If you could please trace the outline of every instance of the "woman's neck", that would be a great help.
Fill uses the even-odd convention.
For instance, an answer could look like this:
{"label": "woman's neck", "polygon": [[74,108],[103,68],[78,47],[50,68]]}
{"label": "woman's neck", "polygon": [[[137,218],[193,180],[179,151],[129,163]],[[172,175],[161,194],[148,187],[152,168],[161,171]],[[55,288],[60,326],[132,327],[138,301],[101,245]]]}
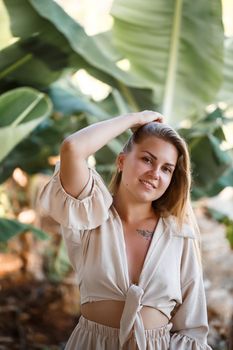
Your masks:
{"label": "woman's neck", "polygon": [[152,218],[156,216],[156,214],[154,208],[152,207],[152,203],[145,203],[137,202],[127,194],[127,195],[119,188],[113,198],[113,204],[122,220],[128,223],[134,223],[139,222],[143,220]]}

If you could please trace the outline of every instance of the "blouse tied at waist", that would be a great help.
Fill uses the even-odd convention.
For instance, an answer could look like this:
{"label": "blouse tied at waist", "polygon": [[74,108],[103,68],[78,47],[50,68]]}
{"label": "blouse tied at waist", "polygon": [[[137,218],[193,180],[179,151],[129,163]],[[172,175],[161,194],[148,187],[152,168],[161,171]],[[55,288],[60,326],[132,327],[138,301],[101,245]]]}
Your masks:
{"label": "blouse tied at waist", "polygon": [[138,346],[140,350],[146,350],[146,340],[144,331],[144,327],[140,311],[142,308],[141,299],[145,291],[139,286],[132,284],[127,291],[124,309],[122,315],[120,323],[120,333],[119,337],[121,348],[129,337],[132,329],[134,327],[136,341]]}

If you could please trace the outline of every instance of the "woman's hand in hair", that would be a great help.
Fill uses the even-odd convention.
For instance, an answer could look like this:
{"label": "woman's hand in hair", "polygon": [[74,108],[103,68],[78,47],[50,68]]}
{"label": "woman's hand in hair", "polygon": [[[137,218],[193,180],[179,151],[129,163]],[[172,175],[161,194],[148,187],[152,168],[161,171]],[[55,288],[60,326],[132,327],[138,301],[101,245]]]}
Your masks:
{"label": "woman's hand in hair", "polygon": [[130,114],[128,115],[131,116],[133,115],[135,119],[135,123],[131,128],[132,131],[134,132],[141,126],[151,122],[156,122],[163,123],[164,121],[164,116],[158,112],[147,110],[143,111]]}

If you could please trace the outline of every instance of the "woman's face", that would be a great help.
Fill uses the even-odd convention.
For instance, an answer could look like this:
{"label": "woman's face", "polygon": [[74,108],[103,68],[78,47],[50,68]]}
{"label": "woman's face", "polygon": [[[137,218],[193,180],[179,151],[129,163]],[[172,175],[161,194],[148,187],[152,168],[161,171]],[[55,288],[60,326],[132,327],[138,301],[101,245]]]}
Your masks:
{"label": "woman's face", "polygon": [[122,172],[122,176],[120,186],[124,190],[137,201],[144,202],[154,201],[162,196],[170,184],[177,161],[178,156],[178,152],[175,146],[168,142],[154,136],[146,137],[140,144],[135,144],[129,153],[121,153],[118,157],[118,167]]}

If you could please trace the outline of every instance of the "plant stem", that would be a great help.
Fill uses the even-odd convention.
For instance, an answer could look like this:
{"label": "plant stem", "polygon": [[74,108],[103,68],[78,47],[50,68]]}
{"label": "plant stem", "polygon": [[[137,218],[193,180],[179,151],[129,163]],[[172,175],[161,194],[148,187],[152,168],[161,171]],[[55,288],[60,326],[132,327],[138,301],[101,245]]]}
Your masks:
{"label": "plant stem", "polygon": [[178,54],[181,22],[182,10],[183,0],[177,0],[175,5],[174,18],[173,27],[171,33],[171,44],[169,58],[168,70],[166,83],[165,88],[163,104],[162,110],[162,114],[165,115],[168,121],[171,119],[172,109],[174,98],[177,69]]}
{"label": "plant stem", "polygon": [[8,67],[0,73],[0,79],[1,79],[8,75],[12,72],[13,72],[18,68],[23,65],[32,58],[32,54],[28,54],[13,64]]}
{"label": "plant stem", "polygon": [[45,95],[42,93],[40,93],[32,103],[25,109],[11,125],[12,127],[16,127],[26,116],[30,113],[43,97]]}

